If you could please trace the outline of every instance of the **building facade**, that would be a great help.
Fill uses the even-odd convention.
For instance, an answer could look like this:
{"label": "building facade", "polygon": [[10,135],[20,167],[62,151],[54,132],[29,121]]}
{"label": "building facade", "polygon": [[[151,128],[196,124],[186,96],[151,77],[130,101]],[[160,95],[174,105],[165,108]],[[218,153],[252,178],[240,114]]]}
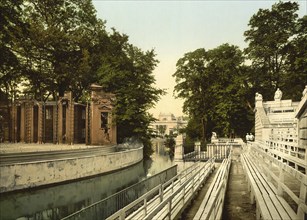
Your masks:
{"label": "building facade", "polygon": [[283,162],[303,172],[306,172],[307,157],[306,154],[307,131],[306,96],[306,88],[304,91],[300,102],[294,102],[291,100],[282,100],[282,92],[278,89],[275,94],[274,101],[263,101],[261,94],[256,93],[255,102],[255,141],[261,142],[265,144],[269,153],[276,158],[283,160]]}
{"label": "building facade", "polygon": [[1,129],[2,133],[1,141],[28,143],[54,143],[65,144],[84,143],[94,145],[116,144],[116,126],[113,120],[112,112],[115,95],[103,92],[102,87],[95,85],[91,85],[91,97],[87,105],[74,102],[72,92],[66,92],[63,97],[59,97],[57,101],[45,101],[47,102],[38,101],[29,97],[24,97],[16,100],[10,105],[1,109],[1,120],[3,121]]}
{"label": "building facade", "polygon": [[152,124],[151,126],[157,135],[164,136],[165,134],[167,135],[178,134],[179,129],[184,128],[186,127],[188,122],[187,121],[184,117],[176,117],[171,113],[160,113],[157,121]]}

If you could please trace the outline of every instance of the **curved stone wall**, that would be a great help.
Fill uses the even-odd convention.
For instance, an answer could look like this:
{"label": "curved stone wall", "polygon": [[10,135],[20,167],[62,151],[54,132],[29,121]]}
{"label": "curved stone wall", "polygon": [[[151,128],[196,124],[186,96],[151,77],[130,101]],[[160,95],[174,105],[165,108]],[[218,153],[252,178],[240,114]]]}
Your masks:
{"label": "curved stone wall", "polygon": [[88,156],[76,158],[69,158],[49,161],[33,162],[8,165],[0,166],[0,193],[5,192],[34,187],[77,179],[92,176],[117,170],[134,164],[141,161],[143,158],[143,147],[134,149],[97,156]]}

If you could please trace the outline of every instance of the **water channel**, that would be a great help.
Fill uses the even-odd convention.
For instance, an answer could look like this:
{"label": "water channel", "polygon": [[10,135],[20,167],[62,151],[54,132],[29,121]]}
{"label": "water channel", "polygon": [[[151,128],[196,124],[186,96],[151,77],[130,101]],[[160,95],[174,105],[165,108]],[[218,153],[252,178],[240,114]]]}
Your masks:
{"label": "water channel", "polygon": [[153,175],[167,168],[171,167],[174,163],[169,157],[168,155],[162,155],[154,154],[151,160],[144,160],[137,164],[116,172],[68,183],[51,186],[43,188],[4,194],[0,194],[0,220],[55,220],[60,219],[93,203],[103,199],[143,179],[147,176]]}

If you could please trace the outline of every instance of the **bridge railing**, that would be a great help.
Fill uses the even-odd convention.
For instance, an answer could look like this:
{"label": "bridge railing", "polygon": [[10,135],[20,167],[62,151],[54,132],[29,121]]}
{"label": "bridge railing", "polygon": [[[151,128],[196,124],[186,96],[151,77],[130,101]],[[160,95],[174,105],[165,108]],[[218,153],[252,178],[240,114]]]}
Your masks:
{"label": "bridge railing", "polygon": [[[168,215],[173,215],[171,214],[179,203],[178,201],[183,201],[183,204],[187,198],[186,194],[188,193],[187,188],[188,185],[191,186],[188,190],[192,189],[192,191],[197,189],[194,186],[201,175],[205,175],[205,172],[209,172],[209,168],[213,170],[214,164],[214,159],[210,159],[206,164],[198,162],[194,164],[176,176],[171,179],[167,182],[156,187],[147,193],[131,203],[108,218],[108,220],[119,219],[151,219],[163,208],[165,204],[172,204],[169,211]],[[177,203],[171,203],[176,195],[180,195],[180,199],[177,198]],[[205,165],[208,167],[202,171],[204,172],[196,172],[202,169]],[[154,196],[155,199],[151,200]],[[200,182],[197,183],[200,184]]]}
{"label": "bridge railing", "polygon": [[154,191],[157,185],[160,185],[168,182],[176,177],[177,177],[177,165],[175,165],[161,172],[141,181],[110,196],[78,211],[68,216],[63,218],[62,220],[77,220],[90,219],[95,220],[105,219],[138,198],[147,193]]}

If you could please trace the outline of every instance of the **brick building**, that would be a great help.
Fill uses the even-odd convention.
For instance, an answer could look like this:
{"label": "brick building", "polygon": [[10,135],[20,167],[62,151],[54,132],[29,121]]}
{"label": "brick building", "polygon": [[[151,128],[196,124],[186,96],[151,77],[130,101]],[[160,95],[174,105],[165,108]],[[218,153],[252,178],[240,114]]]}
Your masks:
{"label": "brick building", "polygon": [[29,97],[24,97],[17,100],[7,107],[2,103],[0,112],[1,116],[1,141],[29,143],[61,143],[65,144],[84,143],[93,145],[116,144],[116,127],[112,115],[113,103],[115,95],[103,92],[101,87],[97,85],[91,85],[91,98],[86,105],[74,102],[72,92],[67,92],[56,101],[45,101],[47,102],[38,101]]}

